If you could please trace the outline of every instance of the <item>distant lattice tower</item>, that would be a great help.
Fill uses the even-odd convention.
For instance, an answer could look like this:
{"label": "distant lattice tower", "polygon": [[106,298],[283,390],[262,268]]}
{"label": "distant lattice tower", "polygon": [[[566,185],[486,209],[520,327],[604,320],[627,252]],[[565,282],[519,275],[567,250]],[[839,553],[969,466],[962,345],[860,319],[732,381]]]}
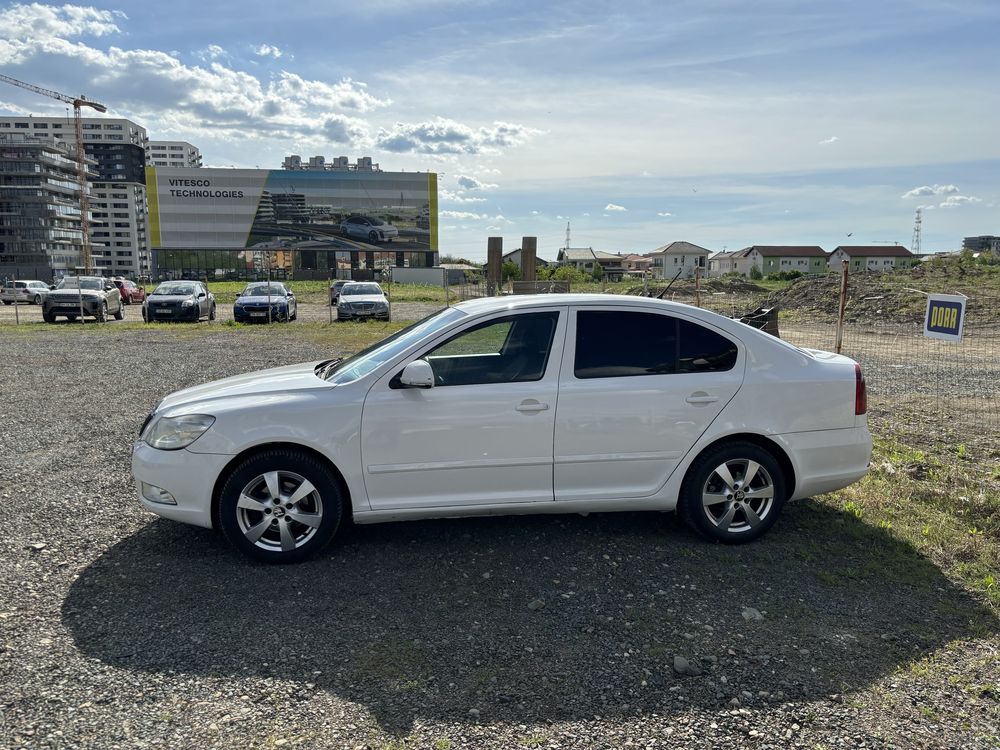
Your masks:
{"label": "distant lattice tower", "polygon": [[570,233],[570,223],[568,220],[566,230],[565,246],[567,250],[570,248],[570,240],[571,242]]}
{"label": "distant lattice tower", "polygon": [[915,255],[921,255],[921,236],[922,214],[922,209],[918,207],[915,214],[914,227],[910,250]]}

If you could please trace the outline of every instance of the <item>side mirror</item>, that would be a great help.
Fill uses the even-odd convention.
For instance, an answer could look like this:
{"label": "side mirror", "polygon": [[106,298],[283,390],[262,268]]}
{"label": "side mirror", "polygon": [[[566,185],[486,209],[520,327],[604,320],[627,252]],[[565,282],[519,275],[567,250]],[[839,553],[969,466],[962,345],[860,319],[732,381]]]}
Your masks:
{"label": "side mirror", "polygon": [[400,375],[400,382],[404,387],[427,388],[433,387],[434,383],[434,374],[431,365],[424,360],[418,360],[413,361],[406,365]]}
{"label": "side mirror", "polygon": [[203,292],[199,292],[198,295],[198,299],[207,297],[205,296],[207,295]]}
{"label": "side mirror", "polygon": [[48,286],[49,290],[54,290],[56,289],[56,285],[55,284],[51,284]]}

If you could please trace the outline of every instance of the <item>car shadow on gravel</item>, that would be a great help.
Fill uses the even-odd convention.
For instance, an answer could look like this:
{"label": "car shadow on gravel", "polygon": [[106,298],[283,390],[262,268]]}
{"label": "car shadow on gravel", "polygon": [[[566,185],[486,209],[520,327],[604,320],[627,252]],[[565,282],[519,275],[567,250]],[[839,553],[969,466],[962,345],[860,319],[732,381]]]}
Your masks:
{"label": "car shadow on gravel", "polygon": [[996,618],[924,557],[889,534],[821,504],[807,501],[790,505],[776,528],[762,542],[737,548],[708,544],[693,537],[667,514],[631,514],[426,521],[350,528],[322,558],[298,566],[268,567],[246,562],[209,531],[157,520],[109,550],[80,574],[63,602],[62,618],[82,653],[119,668],[141,672],[174,672],[251,681],[246,692],[262,689],[260,678],[288,679],[301,701],[320,690],[366,706],[385,731],[406,735],[414,720],[534,722],[602,717],[606,719],[726,707],[735,697],[744,706],[813,699],[857,690],[957,638],[990,636],[999,630]]}

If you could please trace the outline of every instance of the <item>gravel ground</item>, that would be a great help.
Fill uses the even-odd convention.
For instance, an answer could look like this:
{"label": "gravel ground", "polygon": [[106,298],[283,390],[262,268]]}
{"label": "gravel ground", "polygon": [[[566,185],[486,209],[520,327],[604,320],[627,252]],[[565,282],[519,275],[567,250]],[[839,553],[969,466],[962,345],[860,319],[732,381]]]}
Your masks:
{"label": "gravel ground", "polygon": [[162,394],[203,380],[333,353],[277,328],[156,327],[142,330],[41,325],[33,330],[0,330],[0,493],[6,518],[0,548],[0,748],[266,747],[433,748],[621,748],[625,747],[986,748],[1000,744],[1000,676],[996,614],[951,582],[925,558],[883,531],[811,501],[793,504],[764,541],[738,549],[699,542],[669,515],[636,514],[431,521],[349,528],[321,558],[299,566],[275,568],[249,564],[212,532],[157,519],[139,508],[129,476],[130,447],[145,414]]}

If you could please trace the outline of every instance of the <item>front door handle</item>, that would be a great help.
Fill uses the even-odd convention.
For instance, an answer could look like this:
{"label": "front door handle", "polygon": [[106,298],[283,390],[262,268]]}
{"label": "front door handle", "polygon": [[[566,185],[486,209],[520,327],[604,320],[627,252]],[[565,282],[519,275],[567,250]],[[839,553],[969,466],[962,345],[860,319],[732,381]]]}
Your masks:
{"label": "front door handle", "polygon": [[549,404],[539,402],[533,399],[529,399],[521,402],[515,409],[522,413],[531,413],[549,410]]}
{"label": "front door handle", "polygon": [[720,399],[716,396],[715,396],[702,392],[696,392],[686,398],[686,402],[692,404],[707,404],[716,402]]}

